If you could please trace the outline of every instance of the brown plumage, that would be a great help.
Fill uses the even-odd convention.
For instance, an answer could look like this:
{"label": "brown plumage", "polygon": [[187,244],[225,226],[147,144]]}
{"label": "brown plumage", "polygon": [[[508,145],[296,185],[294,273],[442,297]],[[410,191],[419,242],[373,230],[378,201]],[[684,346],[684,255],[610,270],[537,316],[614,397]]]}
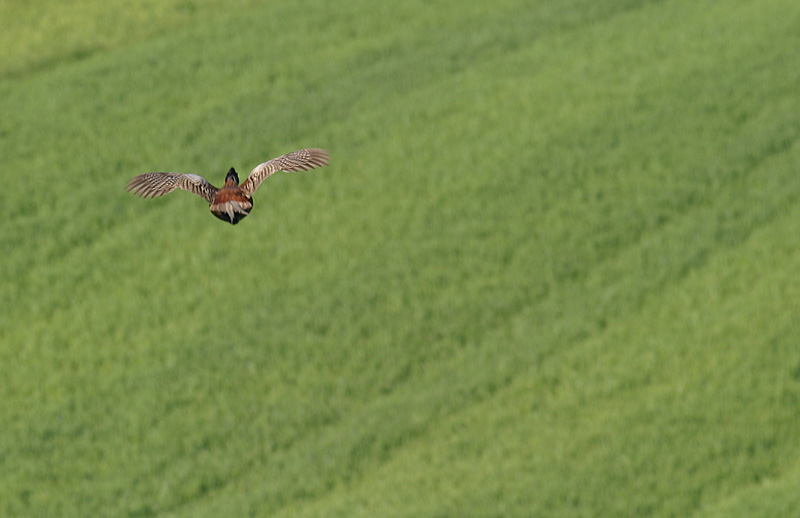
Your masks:
{"label": "brown plumage", "polygon": [[296,172],[309,170],[329,164],[329,156],[326,150],[313,148],[296,151],[270,160],[255,167],[244,182],[240,186],[238,176],[234,168],[230,168],[226,176],[224,187],[218,189],[199,175],[164,172],[154,172],[142,174],[131,179],[127,185],[128,191],[146,198],[161,196],[179,188],[197,195],[206,200],[213,215],[232,224],[236,224],[251,212],[253,204],[251,196],[266,178],[279,171]]}

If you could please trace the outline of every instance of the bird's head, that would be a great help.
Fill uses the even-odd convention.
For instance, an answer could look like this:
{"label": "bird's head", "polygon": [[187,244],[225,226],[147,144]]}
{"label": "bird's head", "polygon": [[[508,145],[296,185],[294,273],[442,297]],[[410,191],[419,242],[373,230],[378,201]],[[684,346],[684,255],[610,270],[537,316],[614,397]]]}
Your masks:
{"label": "bird's head", "polygon": [[233,185],[237,186],[239,183],[239,179],[237,174],[234,168],[230,168],[226,176],[225,180],[225,184],[228,185]]}

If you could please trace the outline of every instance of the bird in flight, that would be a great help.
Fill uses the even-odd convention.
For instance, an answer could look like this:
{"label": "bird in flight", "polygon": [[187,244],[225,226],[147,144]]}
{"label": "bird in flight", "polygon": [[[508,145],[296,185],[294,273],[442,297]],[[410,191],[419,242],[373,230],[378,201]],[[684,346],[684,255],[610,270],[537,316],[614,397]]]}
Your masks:
{"label": "bird in flight", "polygon": [[278,171],[293,172],[305,171],[330,164],[327,150],[312,148],[295,151],[270,160],[255,167],[244,182],[240,186],[238,176],[234,168],[230,168],[226,176],[224,186],[220,188],[215,187],[199,175],[167,172],[152,172],[139,175],[131,179],[127,185],[127,191],[146,198],[158,197],[171,192],[177,188],[196,194],[208,202],[211,213],[218,218],[235,225],[250,213],[253,205],[252,195],[264,180]]}

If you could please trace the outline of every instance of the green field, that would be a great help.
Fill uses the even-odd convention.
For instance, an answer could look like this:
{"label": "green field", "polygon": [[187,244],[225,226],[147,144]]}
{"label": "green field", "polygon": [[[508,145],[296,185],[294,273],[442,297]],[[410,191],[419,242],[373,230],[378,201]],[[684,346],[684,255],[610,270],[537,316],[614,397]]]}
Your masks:
{"label": "green field", "polygon": [[[0,516],[41,517],[720,517],[800,516],[800,308],[800,144],[800,5],[794,0],[459,0],[386,2],[129,0],[72,2],[7,0],[0,4],[0,211]],[[128,178],[152,170],[200,173],[218,186],[231,165],[244,175],[259,162],[302,147],[329,148],[332,166],[306,173],[275,175],[260,186],[251,215],[234,227],[212,217],[205,202],[183,191],[146,201],[124,191]]]}

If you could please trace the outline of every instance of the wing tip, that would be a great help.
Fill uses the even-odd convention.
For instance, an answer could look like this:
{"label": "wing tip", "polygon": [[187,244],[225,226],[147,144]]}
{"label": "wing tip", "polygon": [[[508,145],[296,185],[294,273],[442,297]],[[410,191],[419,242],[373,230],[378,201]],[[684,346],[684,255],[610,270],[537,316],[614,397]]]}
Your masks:
{"label": "wing tip", "polygon": [[158,186],[151,183],[152,178],[156,175],[162,174],[164,173],[153,173],[151,172],[138,175],[130,179],[126,185],[126,191],[141,197],[144,198],[153,198],[165,194],[165,192],[161,192]]}

